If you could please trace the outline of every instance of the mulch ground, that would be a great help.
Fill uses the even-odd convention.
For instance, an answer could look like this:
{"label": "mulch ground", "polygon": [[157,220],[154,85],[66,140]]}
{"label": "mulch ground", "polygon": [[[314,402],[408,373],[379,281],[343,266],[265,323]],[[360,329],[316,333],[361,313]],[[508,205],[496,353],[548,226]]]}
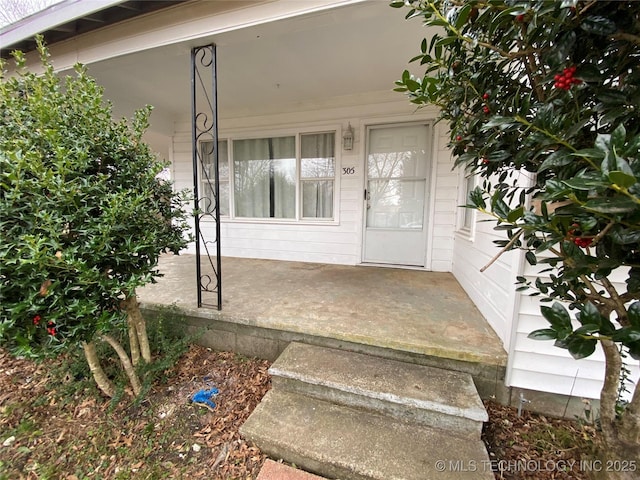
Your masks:
{"label": "mulch ground", "polygon": [[[265,458],[260,451],[243,440],[237,431],[270,387],[267,362],[192,345],[175,367],[167,372],[167,381],[153,387],[142,402],[136,406],[125,398],[115,405],[99,395],[88,379],[78,381],[77,374],[62,369],[64,359],[41,363],[14,358],[0,349],[0,480],[37,479],[160,479],[164,478],[207,479],[255,479]],[[552,419],[526,412],[519,418],[514,409],[488,402],[490,421],[483,431],[497,479],[587,479],[577,467],[559,472],[560,465],[580,461],[596,434],[595,430],[567,420]],[[216,408],[212,410],[190,403],[189,398],[198,390],[214,386],[220,390],[215,398]]]}

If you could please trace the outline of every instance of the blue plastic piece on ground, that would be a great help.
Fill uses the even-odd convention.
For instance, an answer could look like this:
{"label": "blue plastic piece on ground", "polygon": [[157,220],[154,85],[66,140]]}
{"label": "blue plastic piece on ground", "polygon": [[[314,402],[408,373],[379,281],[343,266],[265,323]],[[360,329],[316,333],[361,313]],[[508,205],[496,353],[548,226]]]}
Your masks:
{"label": "blue plastic piece on ground", "polygon": [[219,392],[217,388],[214,387],[210,389],[203,389],[195,393],[192,397],[192,402],[198,404],[208,407],[212,409],[216,407],[216,405],[212,400],[211,402],[211,397],[216,396]]}

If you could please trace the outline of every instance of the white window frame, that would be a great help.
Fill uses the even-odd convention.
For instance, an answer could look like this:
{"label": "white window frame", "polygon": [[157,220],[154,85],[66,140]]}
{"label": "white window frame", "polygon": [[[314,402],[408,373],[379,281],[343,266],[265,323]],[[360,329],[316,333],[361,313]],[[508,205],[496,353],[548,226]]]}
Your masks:
{"label": "white window frame", "polygon": [[[477,185],[477,175],[468,172],[461,168],[459,177],[460,181],[460,185],[458,198],[457,233],[471,241],[474,241],[477,219],[477,210],[462,207],[468,203],[468,198],[469,194]],[[470,225],[467,225],[467,220],[469,220]]]}
{"label": "white window frame", "polygon": [[[341,142],[342,136],[341,127],[332,125],[306,128],[296,128],[273,130],[253,130],[236,134],[226,133],[219,137],[219,141],[227,141],[227,159],[229,170],[228,184],[229,188],[229,203],[228,207],[229,215],[221,215],[221,221],[228,223],[287,224],[330,225],[338,225],[340,209],[340,171],[342,146]],[[233,141],[251,139],[273,138],[286,136],[295,136],[296,168],[296,179],[295,218],[285,218],[239,217],[235,215],[234,182],[235,176],[233,156]],[[321,134],[324,133],[334,133],[334,145],[335,166],[334,177],[330,178],[313,178],[301,177],[301,136],[307,134]],[[329,218],[302,217],[302,182],[306,180],[333,180],[333,216]],[[204,217],[203,221],[212,221],[208,217]],[[220,157],[219,164],[223,161]]]}

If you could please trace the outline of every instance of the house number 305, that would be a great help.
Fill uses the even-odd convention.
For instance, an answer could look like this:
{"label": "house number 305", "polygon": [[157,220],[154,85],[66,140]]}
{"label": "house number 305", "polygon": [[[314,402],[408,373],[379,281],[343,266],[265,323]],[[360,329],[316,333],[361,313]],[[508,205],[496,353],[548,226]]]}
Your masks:
{"label": "house number 305", "polygon": [[355,174],[355,167],[343,167],[342,170],[343,175],[351,175]]}

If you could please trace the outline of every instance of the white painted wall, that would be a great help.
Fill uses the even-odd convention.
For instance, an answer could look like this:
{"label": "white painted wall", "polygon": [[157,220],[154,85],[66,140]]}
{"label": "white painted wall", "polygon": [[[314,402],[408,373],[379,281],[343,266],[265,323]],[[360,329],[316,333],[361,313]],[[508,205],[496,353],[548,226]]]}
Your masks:
{"label": "white painted wall", "polygon": [[[519,275],[522,256],[519,251],[510,251],[498,256],[500,249],[492,242],[505,239],[504,233],[494,231],[495,223],[491,218],[473,210],[467,210],[474,220],[470,230],[464,228],[461,220],[457,224],[457,230],[455,235],[453,261],[453,273],[477,307],[501,339],[506,350],[510,350],[513,327],[514,312],[517,305],[517,298],[514,292],[516,275]],[[461,169],[457,169],[460,190],[457,200],[459,206],[465,205],[467,201],[465,187],[467,173]],[[517,181],[527,184],[529,180],[522,175]],[[458,210],[461,217],[464,210],[461,206]]]}
{"label": "white painted wall", "polygon": [[[402,96],[389,92],[374,92],[367,95],[328,100],[325,105],[315,104],[299,110],[283,104],[283,113],[249,117],[220,118],[220,139],[229,136],[264,136],[290,133],[304,129],[320,129],[335,128],[338,141],[349,122],[355,130],[355,145],[352,151],[337,150],[337,170],[336,189],[338,193],[339,206],[335,222],[279,222],[238,219],[223,219],[221,227],[222,253],[227,256],[315,262],[354,265],[361,263],[362,249],[365,169],[365,132],[368,125],[432,120],[436,113],[432,110],[415,110]],[[450,271],[453,251],[452,243],[455,221],[456,174],[450,169],[450,158],[440,138],[440,128],[436,127],[433,141],[432,188],[428,206],[430,219],[429,226],[431,235],[427,252],[428,270]],[[192,188],[191,124],[187,117],[175,123],[175,134],[173,138],[173,176],[177,188]],[[206,238],[215,238],[214,224],[205,224],[204,230]],[[342,167],[355,167],[355,175],[341,175]]]}
{"label": "white painted wall", "polygon": [[[548,322],[541,316],[539,299],[515,291],[516,276],[526,276],[534,282],[541,267],[532,267],[525,261],[521,251],[513,251],[503,254],[484,272],[479,271],[500,251],[492,241],[506,238],[492,229],[496,223],[480,217],[471,232],[456,231],[454,243],[453,262],[453,274],[501,339],[508,353],[506,384],[512,387],[565,395],[581,398],[599,398],[604,376],[604,356],[600,348],[589,358],[576,360],[565,350],[555,347],[552,341],[538,341],[527,338],[528,334],[537,329],[548,327]],[[629,358],[628,363],[632,371],[633,379],[637,383],[639,374],[638,361]],[[463,186],[463,174],[458,180]],[[458,204],[466,203],[461,197]]]}
{"label": "white painted wall", "polygon": [[[508,252],[502,255],[488,268],[483,272],[479,271],[500,251],[492,241],[504,238],[493,230],[494,223],[485,221],[480,217],[475,225],[474,231],[469,233],[460,231],[456,232],[454,240],[453,267],[452,271],[454,275],[502,341],[505,349],[509,351],[515,299],[514,286],[515,278],[520,260],[519,252]],[[460,198],[460,206],[464,203]]]}
{"label": "white painted wall", "polygon": [[[525,294],[519,294],[519,299],[514,332],[513,347],[510,351],[508,381],[512,386],[567,395],[576,397],[599,398],[604,376],[604,354],[599,347],[593,355],[585,359],[576,360],[565,350],[555,347],[552,341],[538,341],[527,338],[529,333],[540,328],[548,328],[548,323],[540,314],[540,303],[537,297],[531,297]],[[523,275],[534,281],[536,277],[544,277],[545,274],[540,274],[541,267],[533,266],[524,261],[523,268]],[[637,383],[640,372],[640,362],[629,357],[626,361],[632,373],[632,380]],[[621,270],[618,275],[614,274],[611,278],[617,286],[625,281]]]}

